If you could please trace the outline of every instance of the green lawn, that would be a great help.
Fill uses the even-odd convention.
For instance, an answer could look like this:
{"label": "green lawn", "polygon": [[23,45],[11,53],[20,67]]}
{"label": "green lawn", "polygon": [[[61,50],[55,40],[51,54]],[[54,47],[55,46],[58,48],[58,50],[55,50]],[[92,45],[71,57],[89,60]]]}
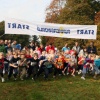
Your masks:
{"label": "green lawn", "polygon": [[0,100],[100,100],[100,81],[99,79],[97,80],[92,79],[92,77],[88,75],[86,80],[82,80],[80,77],[82,76],[71,77],[73,76],[58,76],[58,77],[54,79],[50,77],[51,78],[47,81],[43,80],[43,78],[42,77],[36,80],[36,82],[34,82],[30,79],[22,81],[19,80],[15,81],[11,80],[4,83],[1,83],[0,81]]}

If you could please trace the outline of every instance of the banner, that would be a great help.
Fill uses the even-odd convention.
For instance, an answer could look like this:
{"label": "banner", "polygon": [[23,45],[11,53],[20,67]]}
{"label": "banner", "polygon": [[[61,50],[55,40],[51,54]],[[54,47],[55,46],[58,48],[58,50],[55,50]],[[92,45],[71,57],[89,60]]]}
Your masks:
{"label": "banner", "polygon": [[69,38],[85,39],[96,39],[97,29],[97,25],[71,25],[61,24],[45,23],[35,23],[27,22],[19,20],[13,19],[6,19],[5,22],[5,34],[14,34],[33,35],[48,36],[56,37]]}

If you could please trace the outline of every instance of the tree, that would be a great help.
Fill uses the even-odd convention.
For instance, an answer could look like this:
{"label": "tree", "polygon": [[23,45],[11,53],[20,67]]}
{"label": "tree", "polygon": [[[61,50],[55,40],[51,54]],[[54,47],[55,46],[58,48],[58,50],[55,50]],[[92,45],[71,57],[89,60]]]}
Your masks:
{"label": "tree", "polygon": [[[58,23],[58,16],[60,15],[60,11],[61,11],[61,9],[64,7],[65,4],[66,4],[66,0],[53,0],[47,8],[46,10],[46,19],[45,19],[45,22],[50,22],[50,23]],[[45,37],[46,43],[45,45],[48,45],[49,43],[53,43],[56,39],[55,37]],[[43,41],[45,41],[42,39]],[[44,37],[43,37],[44,38]]]}
{"label": "tree", "polygon": [[[72,24],[87,25],[94,25],[95,23],[95,18],[96,12],[97,14],[100,10],[100,1],[98,0],[63,0],[66,1],[62,4],[61,2],[60,5],[58,5],[60,0],[53,0],[51,4],[49,4],[51,5],[47,7],[49,8],[45,10],[48,12],[46,16],[46,20],[45,20],[46,22],[55,23],[68,24]],[[55,41],[56,41],[58,41],[54,43],[56,44],[54,45],[57,45],[57,43],[58,42],[59,45],[62,45],[60,41],[62,41],[62,43],[65,43],[66,40],[67,42],[69,41],[73,42],[70,40],[76,41],[80,41],[81,44],[83,41],[84,40],[70,39],[62,39],[56,38]]]}
{"label": "tree", "polygon": [[88,0],[68,0],[67,4],[65,6],[61,12],[59,18],[59,23],[71,24],[75,24],[88,25],[94,24],[94,21],[95,11],[88,2]]}
{"label": "tree", "polygon": [[98,32],[100,35],[100,11],[96,14],[95,19],[95,24],[98,25]]}
{"label": "tree", "polygon": [[56,23],[57,23],[58,19],[58,15],[60,14],[60,11],[64,6],[66,2],[66,0],[53,0],[47,8],[46,11],[46,17],[45,22]]}
{"label": "tree", "polygon": [[0,36],[4,34],[4,21],[3,21],[1,22],[0,23]]}
{"label": "tree", "polygon": [[31,36],[33,41],[35,42],[33,43],[38,42],[39,42],[39,37],[35,35],[33,35]]}
{"label": "tree", "polygon": [[46,46],[47,40],[48,39],[44,36],[39,37],[41,38],[41,43],[45,46]]}
{"label": "tree", "polygon": [[98,47],[98,51],[100,51],[100,10],[97,14],[96,12],[95,20],[95,24],[98,25],[98,32],[97,36],[96,45]]}

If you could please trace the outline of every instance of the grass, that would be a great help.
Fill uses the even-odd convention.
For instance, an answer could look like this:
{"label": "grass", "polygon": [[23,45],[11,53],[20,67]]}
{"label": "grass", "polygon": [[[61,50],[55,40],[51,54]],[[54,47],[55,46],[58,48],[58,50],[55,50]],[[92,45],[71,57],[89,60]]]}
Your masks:
{"label": "grass", "polygon": [[47,81],[43,80],[43,78],[42,77],[36,80],[36,82],[34,82],[30,79],[22,81],[19,80],[15,81],[11,80],[4,83],[1,83],[0,81],[0,100],[99,100],[100,98],[100,81],[99,79],[97,80],[92,79],[92,77],[88,75],[86,80],[82,80],[80,77],[82,76],[71,77],[73,76],[59,76],[54,79],[50,77],[51,78]]}

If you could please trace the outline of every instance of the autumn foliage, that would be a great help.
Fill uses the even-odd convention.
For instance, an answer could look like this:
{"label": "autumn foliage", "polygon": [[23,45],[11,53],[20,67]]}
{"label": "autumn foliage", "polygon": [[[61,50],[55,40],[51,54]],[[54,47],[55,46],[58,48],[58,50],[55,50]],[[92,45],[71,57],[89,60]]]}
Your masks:
{"label": "autumn foliage", "polygon": [[[68,24],[89,25],[94,25],[94,24],[98,25],[98,33],[97,40],[93,40],[96,44],[97,47],[98,45],[98,49],[100,49],[99,47],[100,43],[99,45],[100,35],[99,37],[100,31],[100,1],[98,0],[52,0],[51,4],[47,7],[46,11],[46,15],[45,22],[54,23]],[[47,38],[47,42],[46,42],[47,44],[51,42],[53,42],[55,46],[59,47],[57,48],[64,46],[64,42],[65,44],[66,42],[70,44],[70,45],[74,43],[75,41],[79,41],[80,44],[84,44],[84,42],[87,46],[89,42],[90,41],[92,40],[87,40],[75,39],[68,39],[48,37],[44,37]]]}

